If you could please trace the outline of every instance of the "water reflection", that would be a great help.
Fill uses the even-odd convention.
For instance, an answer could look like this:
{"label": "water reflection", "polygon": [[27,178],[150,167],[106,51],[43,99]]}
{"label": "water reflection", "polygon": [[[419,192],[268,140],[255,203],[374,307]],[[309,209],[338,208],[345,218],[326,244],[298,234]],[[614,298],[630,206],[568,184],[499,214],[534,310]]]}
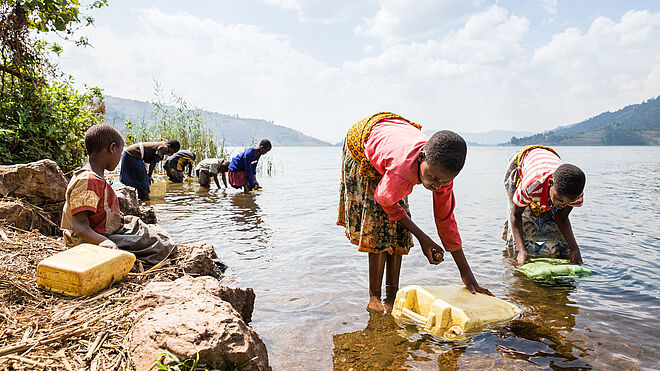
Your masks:
{"label": "water reflection", "polygon": [[575,289],[574,287],[553,287],[540,285],[527,278],[519,272],[515,272],[507,281],[507,290],[509,301],[525,309],[521,317],[513,321],[503,329],[502,333],[504,341],[497,341],[497,350],[506,358],[525,360],[537,366],[560,368],[583,369],[591,369],[591,366],[579,359],[586,356],[589,349],[578,345],[579,341],[572,340],[571,335],[576,324],[576,318],[579,314],[579,309],[575,301],[570,298]]}
{"label": "water reflection", "polygon": [[363,330],[333,335],[333,370],[363,370],[367,369],[380,370],[397,370],[407,368],[431,367],[443,370],[453,370],[458,369],[458,359],[465,352],[465,347],[457,347],[434,340],[431,336],[418,334],[412,336],[405,330],[398,327],[390,314],[373,311],[369,311],[369,317],[367,325]]}

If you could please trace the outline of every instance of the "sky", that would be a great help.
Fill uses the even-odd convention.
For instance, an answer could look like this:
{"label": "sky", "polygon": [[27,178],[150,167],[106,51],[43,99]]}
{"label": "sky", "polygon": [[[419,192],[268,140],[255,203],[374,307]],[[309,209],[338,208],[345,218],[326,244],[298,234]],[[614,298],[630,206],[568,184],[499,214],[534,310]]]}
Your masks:
{"label": "sky", "polygon": [[359,119],[381,111],[394,112],[423,125],[425,129],[445,129],[463,132],[506,130],[539,132],[581,121],[606,111],[613,111],[660,95],[660,1],[652,0],[336,0],[109,0],[109,6],[87,12],[96,20],[94,26],[80,29],[76,35],[88,37],[91,47],[82,48],[63,41],[64,51],[57,60],[61,69],[75,78],[78,87],[99,86],[107,95],[153,102],[155,81],[200,109],[245,117],[265,119],[332,143],[341,141],[347,129]]}

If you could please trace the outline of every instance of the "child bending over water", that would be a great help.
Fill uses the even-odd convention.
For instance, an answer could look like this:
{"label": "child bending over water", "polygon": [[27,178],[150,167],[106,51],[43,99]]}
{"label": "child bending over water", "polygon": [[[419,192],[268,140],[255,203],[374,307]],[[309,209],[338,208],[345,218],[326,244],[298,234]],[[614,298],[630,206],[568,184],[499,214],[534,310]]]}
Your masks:
{"label": "child bending over water", "polygon": [[227,188],[226,173],[229,167],[229,161],[216,158],[211,158],[200,161],[196,168],[196,173],[200,186],[206,188],[210,188],[210,180],[213,179],[219,190],[220,186],[218,179],[218,174],[221,174],[223,183],[226,189]]}
{"label": "child bending over water", "polygon": [[[171,139],[166,142],[140,142],[127,147],[121,157],[120,178],[120,182],[137,190],[138,196],[141,200],[149,200],[150,183],[152,182],[152,176],[156,163],[160,162],[166,155],[170,156],[179,151],[180,147],[178,140]],[[149,163],[149,168],[148,173],[145,167],[145,163]]]}
{"label": "child bending over water", "polygon": [[257,147],[251,148],[248,149],[233,158],[229,166],[229,182],[233,188],[243,188],[244,192],[248,192],[256,188],[260,188],[259,184],[256,179],[256,174],[257,164],[260,157],[270,151],[272,147],[271,142],[267,139],[262,139]]}
{"label": "child bending over water", "polygon": [[580,250],[575,240],[568,216],[574,207],[580,207],[583,203],[583,191],[586,180],[585,174],[577,166],[564,164],[554,149],[538,145],[523,147],[510,161],[505,176],[505,186],[509,203],[509,219],[505,224],[502,238],[517,252],[515,266],[521,266],[530,257],[566,257],[574,264],[582,264]]}
{"label": "child bending over water", "polygon": [[126,250],[135,254],[137,258],[148,264],[155,265],[168,256],[175,248],[166,232],[156,225],[147,225],[135,216],[122,216],[116,194],[104,177],[104,170],[111,171],[115,169],[122,155],[124,141],[120,133],[108,124],[97,124],[88,129],[85,135],[85,146],[89,161],[80,169],[75,171],[67,187],[61,225],[66,245],[70,247],[86,242],[109,248]]}
{"label": "child bending over water", "polygon": [[411,233],[419,240],[423,252],[430,264],[439,264],[443,259],[443,249],[419,228],[410,217],[407,198],[415,185],[421,184],[433,193],[433,208],[436,227],[444,248],[451,253],[465,285],[472,293],[480,292],[492,295],[489,291],[478,284],[462,251],[462,243],[453,213],[455,205],[453,190],[453,181],[464,165],[467,149],[465,141],[457,134],[450,131],[440,131],[430,138],[421,131],[421,126],[395,114],[384,112],[366,118],[358,122],[349,129],[343,147],[340,193],[337,224],[345,227],[347,236],[352,243],[358,246],[358,251],[367,252],[369,265],[369,309],[384,310],[381,300],[382,273],[386,272],[386,305],[391,305],[398,290],[402,255],[406,255],[413,245]]}

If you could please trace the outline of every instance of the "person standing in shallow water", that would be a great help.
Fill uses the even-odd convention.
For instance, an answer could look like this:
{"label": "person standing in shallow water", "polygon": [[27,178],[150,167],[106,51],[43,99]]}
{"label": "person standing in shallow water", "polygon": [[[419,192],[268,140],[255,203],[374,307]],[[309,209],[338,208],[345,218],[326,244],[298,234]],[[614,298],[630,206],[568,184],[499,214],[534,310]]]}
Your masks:
{"label": "person standing in shallow water", "polygon": [[[156,163],[160,162],[166,155],[172,155],[180,150],[180,144],[178,140],[170,139],[171,140],[160,142],[142,142],[134,144],[126,148],[122,154],[120,166],[120,181],[125,185],[135,188],[141,200],[149,200],[150,183],[152,182],[152,176]],[[149,169],[147,172],[145,164],[149,162]]]}
{"label": "person standing in shallow water", "polygon": [[262,139],[258,146],[246,150],[232,159],[229,165],[229,182],[232,187],[238,189],[243,188],[245,192],[260,188],[260,186],[256,179],[256,171],[259,158],[271,150],[272,146],[271,142],[267,139]]}
{"label": "person standing in shallow water", "polygon": [[585,174],[576,166],[563,163],[555,150],[549,147],[532,145],[523,148],[510,159],[505,176],[505,187],[509,203],[509,219],[505,224],[502,237],[516,252],[516,267],[524,264],[528,257],[567,257],[572,264],[583,264],[579,247],[574,237],[570,221],[568,217],[573,208],[583,206],[583,191],[586,180]]}
{"label": "person standing in shallow water", "polygon": [[443,248],[438,245],[413,222],[410,216],[407,198],[415,185],[421,184],[433,193],[433,206],[436,228],[445,250],[450,251],[459,270],[463,283],[473,293],[479,292],[492,295],[489,291],[478,284],[462,251],[462,243],[454,216],[455,201],[453,191],[453,181],[464,165],[467,149],[465,141],[457,134],[450,131],[439,131],[430,138],[421,131],[421,126],[393,113],[382,112],[359,121],[350,128],[344,141],[337,225],[345,227],[346,236],[362,252],[368,252],[369,274],[369,300],[368,309],[381,310],[387,309],[381,301],[382,280],[384,272],[386,277],[386,292],[385,305],[390,309],[398,290],[402,256],[407,254],[413,245],[412,234],[419,240],[423,252],[430,264],[439,264],[443,259]]}

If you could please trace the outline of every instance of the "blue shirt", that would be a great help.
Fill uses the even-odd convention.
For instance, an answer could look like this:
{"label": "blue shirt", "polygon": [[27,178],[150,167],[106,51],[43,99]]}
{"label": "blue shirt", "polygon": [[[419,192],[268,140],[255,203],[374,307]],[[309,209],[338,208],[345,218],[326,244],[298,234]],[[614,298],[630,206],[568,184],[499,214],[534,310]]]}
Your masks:
{"label": "blue shirt", "polygon": [[231,172],[239,172],[243,171],[246,173],[246,177],[250,186],[254,186],[254,175],[256,175],[256,169],[260,154],[257,154],[254,148],[249,148],[240,154],[234,157],[231,162],[228,169]]}

